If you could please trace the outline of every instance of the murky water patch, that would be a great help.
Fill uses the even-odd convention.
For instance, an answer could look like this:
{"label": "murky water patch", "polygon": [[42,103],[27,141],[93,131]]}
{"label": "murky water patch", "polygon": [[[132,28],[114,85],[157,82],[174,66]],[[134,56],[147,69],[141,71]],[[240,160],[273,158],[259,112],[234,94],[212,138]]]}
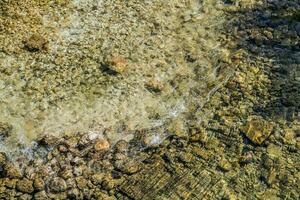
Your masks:
{"label": "murky water patch", "polygon": [[[187,117],[200,107],[214,89],[225,80],[228,74],[225,63],[229,55],[228,50],[222,47],[222,36],[220,32],[224,19],[221,0],[199,2],[195,0],[185,1],[129,1],[123,2],[107,1],[77,0],[68,2],[64,5],[35,5],[36,12],[40,13],[38,23],[33,20],[22,23],[26,19],[1,16],[5,20],[14,23],[13,30],[20,30],[14,35],[10,35],[6,32],[1,32],[1,44],[6,44],[1,52],[0,91],[0,121],[7,122],[13,126],[13,134],[9,139],[11,143],[20,142],[28,146],[40,135],[51,134],[56,135],[73,134],[79,132],[92,132],[102,134],[104,130],[109,130],[108,137],[115,141],[125,137],[137,130],[161,127],[170,134],[187,131]],[[24,46],[24,42],[34,33],[48,41],[47,50],[29,52]],[[124,71],[117,73],[111,73],[106,69],[111,64],[108,60],[112,57],[126,62]],[[31,9],[23,9],[23,16],[30,15]],[[154,144],[161,137],[154,134],[153,139]]]}

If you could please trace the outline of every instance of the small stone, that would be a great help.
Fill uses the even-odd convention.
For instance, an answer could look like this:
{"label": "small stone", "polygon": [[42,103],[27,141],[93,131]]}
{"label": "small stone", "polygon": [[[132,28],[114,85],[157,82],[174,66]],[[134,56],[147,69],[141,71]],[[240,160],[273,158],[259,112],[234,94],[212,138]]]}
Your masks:
{"label": "small stone", "polygon": [[42,145],[48,146],[52,147],[59,143],[61,141],[56,137],[51,135],[47,135],[45,136],[38,141],[39,144]]}
{"label": "small stone", "polygon": [[85,177],[80,176],[75,178],[77,185],[78,188],[81,189],[81,190],[86,188],[88,183],[87,179],[83,178]]}
{"label": "small stone", "polygon": [[285,129],[284,139],[285,143],[290,144],[295,144],[296,142],[296,135],[295,131],[291,129],[287,129],[286,131]]}
{"label": "small stone", "polygon": [[208,160],[209,158],[209,154],[205,151],[202,149],[198,147],[193,147],[192,149],[192,153],[193,153],[198,156],[205,160]]}
{"label": "small stone", "polygon": [[202,131],[201,131],[197,133],[192,135],[190,138],[190,141],[193,142],[197,142],[206,143],[208,141],[208,137],[206,132]]}
{"label": "small stone", "polygon": [[267,183],[270,185],[274,184],[274,183],[276,180],[276,175],[277,177],[276,171],[272,168],[269,172],[267,179]]}
{"label": "small stone", "polygon": [[60,172],[60,176],[65,179],[67,179],[73,177],[73,170],[71,169],[66,169]]}
{"label": "small stone", "polygon": [[67,195],[68,199],[83,199],[82,197],[80,198],[80,191],[76,188],[74,188],[72,189],[67,192]]}
{"label": "small stone", "polygon": [[115,162],[114,167],[118,170],[126,174],[133,174],[137,172],[138,172],[139,168],[139,166],[137,162],[131,161],[123,162],[125,161],[118,161],[120,162]]}
{"label": "small stone", "polygon": [[16,187],[17,179],[12,179],[6,178],[4,179],[2,184],[9,188],[14,189]]}
{"label": "small stone", "polygon": [[252,152],[250,152],[246,153],[246,154],[241,156],[239,160],[240,164],[248,164],[254,161],[254,157]]}
{"label": "small stone", "polygon": [[31,200],[32,198],[32,196],[28,194],[24,194],[18,197],[20,198],[17,199],[22,200]]}
{"label": "small stone", "polygon": [[7,157],[5,153],[4,152],[0,152],[0,165],[2,165],[6,163],[7,159]]}
{"label": "small stone", "polygon": [[11,163],[7,163],[4,167],[4,173],[6,177],[11,178],[21,178],[22,174],[21,176],[21,173],[18,168],[17,168]]}
{"label": "small stone", "polygon": [[48,40],[46,39],[42,36],[38,34],[34,34],[24,42],[26,49],[27,49],[32,52],[40,51],[42,50],[46,50],[48,45]]}
{"label": "small stone", "polygon": [[129,146],[127,141],[123,140],[118,141],[115,145],[114,148],[116,152],[123,152],[127,151],[128,147]]}
{"label": "small stone", "polygon": [[273,157],[274,158],[280,158],[282,155],[281,147],[278,146],[273,144],[269,144],[267,148],[267,151],[271,158]]}
{"label": "small stone", "polygon": [[247,123],[244,127],[241,128],[242,130],[250,140],[256,144],[261,144],[269,137],[272,132],[273,128],[273,124],[266,121],[261,118],[255,118],[249,119]]}
{"label": "small stone", "polygon": [[43,180],[44,179],[39,178],[35,178],[34,181],[34,188],[39,191],[43,190],[45,186],[45,184]]}
{"label": "small stone", "polygon": [[107,61],[107,65],[106,67],[112,71],[119,73],[123,73],[127,68],[127,61],[121,56],[116,55],[109,57]]}
{"label": "small stone", "polygon": [[8,137],[11,133],[12,129],[12,126],[10,124],[2,122],[0,122],[0,137],[4,138]]}
{"label": "small stone", "polygon": [[91,180],[93,184],[98,185],[99,185],[103,182],[104,178],[104,174],[102,173],[99,173],[92,175]]}
{"label": "small stone", "polygon": [[154,80],[153,80],[149,81],[149,82],[145,84],[145,87],[150,91],[156,93],[160,92],[164,90],[164,86],[163,83],[159,82],[161,81]]}
{"label": "small stone", "polygon": [[17,183],[16,188],[20,191],[26,193],[32,193],[34,191],[33,182],[27,179],[22,179],[24,180],[19,180]]}
{"label": "small stone", "polygon": [[98,139],[95,144],[94,147],[95,150],[97,151],[101,151],[106,150],[110,148],[110,146],[109,142],[105,139]]}
{"label": "small stone", "polygon": [[109,191],[115,187],[115,184],[112,178],[107,177],[105,178],[104,179],[102,183],[102,185],[103,189]]}
{"label": "small stone", "polygon": [[231,163],[226,160],[227,159],[222,159],[219,163],[219,165],[218,165],[220,169],[221,169],[226,172],[230,171],[232,168],[232,167]]}
{"label": "small stone", "polygon": [[51,181],[49,186],[51,191],[56,192],[64,192],[66,190],[67,186],[67,185],[64,179],[60,178],[61,177],[57,177],[55,178]]}
{"label": "small stone", "polygon": [[77,176],[81,176],[83,173],[83,166],[76,166],[75,168],[74,166],[73,173],[76,177]]}
{"label": "small stone", "polygon": [[58,148],[59,151],[63,153],[69,152],[68,151],[68,150],[64,145],[60,145]]}
{"label": "small stone", "polygon": [[34,199],[37,200],[43,200],[48,199],[48,197],[45,191],[41,191],[34,194]]}

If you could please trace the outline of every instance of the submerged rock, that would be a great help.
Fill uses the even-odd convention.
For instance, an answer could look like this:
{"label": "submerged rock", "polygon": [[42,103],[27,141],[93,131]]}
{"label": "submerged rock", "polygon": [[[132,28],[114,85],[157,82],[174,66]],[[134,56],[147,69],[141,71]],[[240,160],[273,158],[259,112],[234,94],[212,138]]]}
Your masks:
{"label": "submerged rock", "polygon": [[38,34],[34,34],[24,42],[25,47],[30,51],[34,52],[37,51],[46,50],[48,47],[48,40],[44,37]]}
{"label": "submerged rock", "polygon": [[54,178],[50,183],[49,188],[49,189],[54,192],[63,192],[67,189],[67,185],[65,180],[59,177]]}
{"label": "submerged rock", "polygon": [[116,55],[112,55],[114,56],[109,57],[106,62],[106,68],[107,68],[112,71],[117,73],[121,73],[120,74],[124,72],[127,68],[127,61],[122,56]]}
{"label": "submerged rock", "polygon": [[96,151],[100,151],[109,149],[110,146],[109,142],[105,139],[98,139],[95,144],[94,147],[94,148]]}
{"label": "submerged rock", "polygon": [[247,121],[246,125],[242,127],[242,130],[251,141],[256,144],[261,144],[271,135],[273,128],[274,125],[273,124],[268,122],[261,118],[257,117],[253,117]]}
{"label": "submerged rock", "polygon": [[22,175],[19,169],[11,163],[7,163],[6,165],[5,163],[4,170],[4,175],[9,178],[18,178],[22,177]]}
{"label": "submerged rock", "polygon": [[34,191],[33,182],[27,179],[23,179],[23,180],[18,181],[16,186],[19,191],[26,193],[32,193]]}
{"label": "submerged rock", "polygon": [[34,179],[34,188],[39,191],[43,190],[45,186],[45,184],[43,180],[44,179],[39,178],[35,178],[37,179]]}
{"label": "submerged rock", "polygon": [[41,191],[34,194],[34,199],[37,200],[43,200],[48,199],[48,197],[45,191]]}

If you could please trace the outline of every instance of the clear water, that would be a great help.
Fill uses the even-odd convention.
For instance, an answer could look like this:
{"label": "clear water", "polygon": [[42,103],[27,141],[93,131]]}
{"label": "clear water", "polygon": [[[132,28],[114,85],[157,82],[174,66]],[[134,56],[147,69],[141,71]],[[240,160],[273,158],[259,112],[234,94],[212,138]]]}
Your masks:
{"label": "clear water", "polygon": [[[105,130],[112,141],[128,137],[137,130],[159,127],[164,133],[187,132],[188,117],[194,112],[200,109],[211,93],[226,80],[231,71],[227,62],[230,53],[223,45],[226,39],[221,33],[224,23],[223,2],[218,0],[190,0],[116,1],[83,0],[63,1],[34,1],[27,0],[20,2],[1,3],[0,23],[4,25],[0,29],[0,121],[10,123],[13,127],[12,136],[2,143],[1,147],[6,151],[11,150],[16,142],[29,146],[39,136],[47,134],[60,135],[83,132],[101,135]],[[24,42],[34,34],[38,34],[49,42],[46,50],[31,52],[24,48]],[[109,74],[104,68],[107,58],[112,55],[124,59],[127,65],[121,74]]]}

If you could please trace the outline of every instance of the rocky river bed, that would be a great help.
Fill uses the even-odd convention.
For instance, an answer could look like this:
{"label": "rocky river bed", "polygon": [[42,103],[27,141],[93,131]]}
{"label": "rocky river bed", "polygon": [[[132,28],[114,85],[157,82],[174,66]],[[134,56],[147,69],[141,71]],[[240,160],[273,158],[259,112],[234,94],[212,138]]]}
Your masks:
{"label": "rocky river bed", "polygon": [[300,2],[296,0],[287,1],[271,0],[253,1],[249,0],[159,1],[98,1],[86,0],[24,1],[5,0],[0,3],[0,95],[0,131],[1,135],[0,174],[0,199],[299,199],[300,193],[300,92],[300,49],[299,45],[300,29]]}

